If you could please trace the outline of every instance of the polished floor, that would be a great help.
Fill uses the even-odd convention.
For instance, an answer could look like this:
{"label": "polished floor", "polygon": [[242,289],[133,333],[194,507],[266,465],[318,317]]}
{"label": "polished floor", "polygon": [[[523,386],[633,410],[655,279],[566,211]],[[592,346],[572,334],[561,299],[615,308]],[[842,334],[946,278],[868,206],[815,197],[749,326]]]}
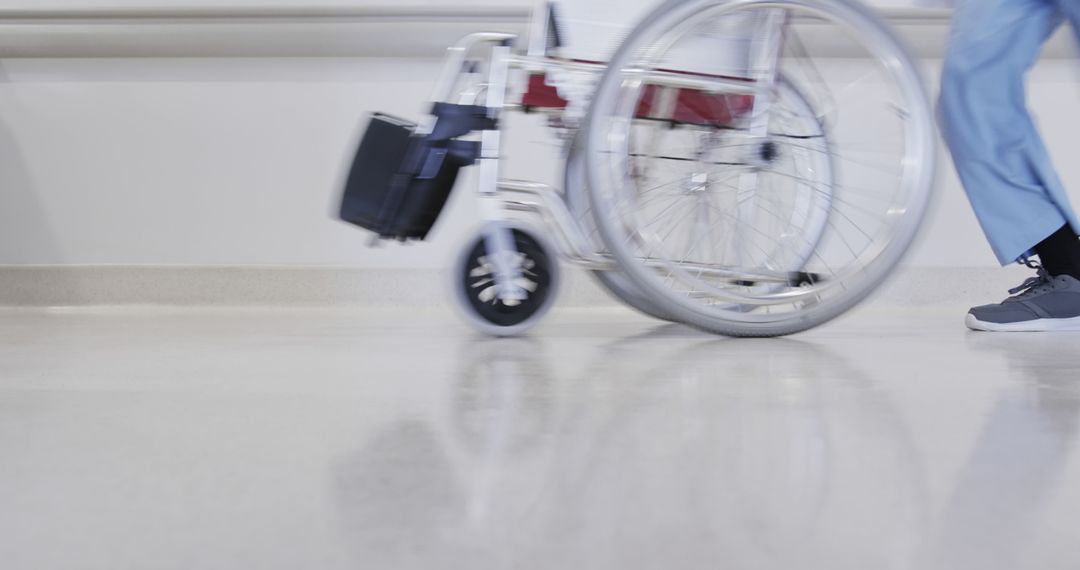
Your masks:
{"label": "polished floor", "polygon": [[1073,570],[1080,567],[1080,335],[997,335],[964,331],[961,311],[868,309],[814,332],[779,340],[734,340],[709,336],[614,309],[560,311],[528,339],[479,338],[439,311],[153,310],[0,311],[0,568],[7,570],[90,569],[674,569],[1006,569]]}

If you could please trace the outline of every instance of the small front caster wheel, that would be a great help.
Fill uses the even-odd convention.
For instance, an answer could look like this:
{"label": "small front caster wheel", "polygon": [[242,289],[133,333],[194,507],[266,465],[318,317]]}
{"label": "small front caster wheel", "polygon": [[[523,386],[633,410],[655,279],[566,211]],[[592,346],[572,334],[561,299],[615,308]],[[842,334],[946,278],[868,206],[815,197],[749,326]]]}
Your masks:
{"label": "small front caster wheel", "polygon": [[452,273],[454,300],[468,323],[482,333],[497,336],[513,336],[521,334],[533,327],[546,313],[555,300],[559,282],[559,267],[552,248],[534,232],[520,227],[511,226],[516,253],[509,257],[510,264],[520,276],[515,283],[518,295],[501,296],[495,277],[496,268],[489,255],[484,233],[469,241],[456,262]]}

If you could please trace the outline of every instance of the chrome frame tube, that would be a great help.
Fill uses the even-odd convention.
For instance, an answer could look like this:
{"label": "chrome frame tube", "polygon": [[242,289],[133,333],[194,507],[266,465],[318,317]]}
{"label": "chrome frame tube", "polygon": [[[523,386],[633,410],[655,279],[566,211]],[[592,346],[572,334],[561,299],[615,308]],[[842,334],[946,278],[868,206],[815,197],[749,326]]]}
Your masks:
{"label": "chrome frame tube", "polygon": [[[520,267],[515,263],[518,252],[516,247],[512,229],[496,215],[492,215],[482,232],[488,259],[492,265],[494,281],[499,298],[504,301],[521,301],[529,296],[518,284],[522,276]],[[498,119],[505,101],[507,91],[511,51],[509,40],[501,39],[492,49],[489,63],[487,91],[485,105],[491,118]],[[481,132],[481,154],[479,160],[478,192],[482,196],[493,196],[498,193],[501,152],[501,130],[489,130]]]}
{"label": "chrome frame tube", "polygon": [[[561,194],[549,185],[526,181],[499,179],[502,130],[480,132],[481,155],[478,161],[478,190],[486,223],[482,232],[494,271],[494,277],[501,300],[524,299],[525,293],[516,285],[522,274],[512,262],[516,249],[511,229],[499,210],[527,212],[538,215],[545,227],[553,231],[559,255],[565,260],[592,270],[612,270],[618,267],[611,256],[597,252],[569,210]],[[532,71],[567,70],[602,74],[606,64],[556,59],[530,49],[527,55],[515,55],[509,45],[517,35],[506,33],[476,33],[468,35],[449,48],[433,96],[434,101],[449,102],[465,68],[469,52],[483,44],[492,44],[484,104],[492,118],[497,118],[507,106],[506,97],[509,90],[509,73],[512,68]],[[626,71],[640,81],[662,86],[758,96],[767,83],[760,79],[715,77],[643,69]],[[721,268],[703,266],[692,269],[705,275],[732,279],[785,280],[786,276],[755,274]],[[645,265],[663,267],[662,261],[641,260]],[[419,129],[433,128],[433,122]]]}
{"label": "chrome frame tube", "polygon": [[432,102],[449,102],[455,85],[465,63],[467,55],[474,47],[486,43],[500,43],[511,42],[517,38],[516,34],[491,32],[469,34],[447,49],[443,66],[432,95]]}
{"label": "chrome frame tube", "polygon": [[[767,141],[773,96],[778,78],[778,65],[783,47],[786,23],[788,18],[787,12],[782,9],[769,9],[764,15],[760,24],[764,37],[759,52],[752,55],[751,68],[756,72],[755,81],[758,87],[759,96],[754,97],[751,112],[749,130],[750,135],[763,141]],[[757,207],[757,196],[758,176],[756,172],[747,172],[739,176],[738,185],[741,198],[741,205],[737,211],[737,216],[746,219],[751,218]],[[742,233],[737,233],[733,238],[739,251],[743,251],[745,238]],[[757,152],[756,148],[750,146],[751,152]]]}
{"label": "chrome frame tube", "polygon": [[615,267],[611,259],[596,252],[569,210],[564,199],[555,189],[545,184],[518,180],[501,180],[499,184],[500,193],[528,196],[533,199],[517,198],[503,198],[502,203],[505,208],[510,210],[535,213],[541,217],[545,226],[555,231],[555,242],[561,256],[568,260],[591,269],[611,269]]}
{"label": "chrome frame tube", "polygon": [[[733,77],[717,77],[672,71],[637,69],[627,69],[626,73],[645,83],[668,87],[695,89],[704,91],[746,95],[757,95],[762,89],[754,79]],[[606,68],[606,64],[557,59],[548,57],[516,56],[511,59],[512,67],[532,71],[561,70],[587,72],[602,74]]]}

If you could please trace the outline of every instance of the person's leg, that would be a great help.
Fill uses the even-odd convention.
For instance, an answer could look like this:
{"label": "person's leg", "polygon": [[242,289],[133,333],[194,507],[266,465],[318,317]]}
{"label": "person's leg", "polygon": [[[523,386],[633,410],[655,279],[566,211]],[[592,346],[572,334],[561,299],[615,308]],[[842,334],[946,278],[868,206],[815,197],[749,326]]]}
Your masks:
{"label": "person's leg", "polygon": [[[1080,279],[1080,239],[1077,234],[1077,229],[1066,223],[1054,233],[1035,246],[1034,251],[1038,256],[1041,264],[1052,276],[1067,275]],[[1055,0],[1059,11],[1069,20],[1075,36],[1080,40],[1080,3],[1075,0]]]}
{"label": "person's leg", "polygon": [[[958,173],[982,227],[999,261],[1007,265],[1031,253],[1035,246],[1067,224],[1076,230],[1080,226],[1026,106],[1024,75],[1037,59],[1043,43],[1062,22],[1064,17],[1055,0],[960,0],[953,15],[953,27],[944,65],[939,110],[939,119]],[[1076,0],[1060,0],[1064,3],[1076,3]]]}
{"label": "person's leg", "polygon": [[1050,276],[1068,275],[1080,280],[1080,239],[1070,226],[1066,224],[1035,246],[1034,251],[1038,256],[1040,263]]}
{"label": "person's leg", "polygon": [[977,330],[1004,331],[1080,330],[1080,281],[1068,270],[1079,224],[1026,106],[1024,75],[1034,64],[1046,39],[1062,22],[1066,14],[1080,14],[1080,6],[1062,7],[1074,0],[1035,0],[960,0],[953,17],[953,27],[943,73],[939,118],[958,173],[982,227],[999,261],[1005,265],[1038,251],[1059,275],[1040,269],[1038,277],[1011,291],[1016,295],[999,304],[974,307],[967,315],[966,325]]}

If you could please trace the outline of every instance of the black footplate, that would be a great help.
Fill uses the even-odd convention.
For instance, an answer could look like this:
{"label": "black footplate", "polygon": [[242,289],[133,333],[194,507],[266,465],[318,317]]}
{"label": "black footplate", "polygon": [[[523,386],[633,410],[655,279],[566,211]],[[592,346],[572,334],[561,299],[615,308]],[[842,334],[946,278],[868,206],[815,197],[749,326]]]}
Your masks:
{"label": "black footplate", "polygon": [[458,140],[471,132],[497,128],[496,122],[488,117],[486,108],[481,106],[452,105],[439,103],[432,109],[437,120],[430,134],[419,135],[414,123],[379,113],[372,116],[355,156],[341,201],[340,216],[342,220],[375,232],[382,238],[404,240],[425,238],[440,215],[453,188],[461,168],[473,164],[479,156],[479,142]]}
{"label": "black footplate", "polygon": [[[786,285],[792,288],[813,285],[825,281],[825,278],[820,274],[804,272],[788,272]],[[732,283],[737,286],[748,287],[753,287],[758,285],[759,281],[749,280],[737,280]]]}

